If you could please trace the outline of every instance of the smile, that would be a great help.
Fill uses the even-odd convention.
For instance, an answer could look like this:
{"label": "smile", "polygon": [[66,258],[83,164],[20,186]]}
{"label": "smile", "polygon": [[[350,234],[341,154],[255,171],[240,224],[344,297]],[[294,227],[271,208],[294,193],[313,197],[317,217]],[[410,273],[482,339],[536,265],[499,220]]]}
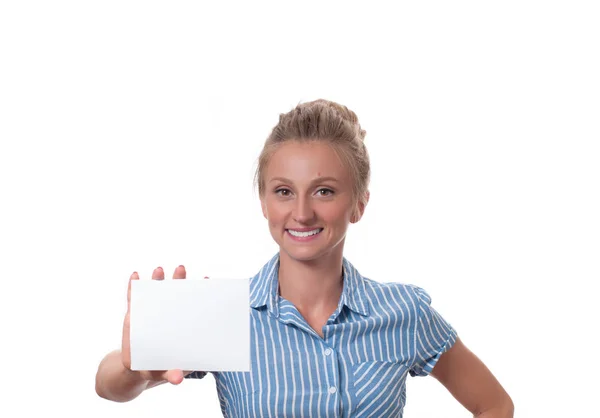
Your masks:
{"label": "smile", "polygon": [[302,231],[304,232],[297,231],[290,229],[287,230],[292,236],[302,238],[312,236],[320,233],[323,229],[324,228],[316,228],[316,229],[309,231]]}

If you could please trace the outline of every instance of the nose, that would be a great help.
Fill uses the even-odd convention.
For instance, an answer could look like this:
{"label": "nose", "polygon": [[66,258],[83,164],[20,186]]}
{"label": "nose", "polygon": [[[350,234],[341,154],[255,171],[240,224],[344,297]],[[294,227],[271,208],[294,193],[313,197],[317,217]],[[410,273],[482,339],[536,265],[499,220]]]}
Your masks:
{"label": "nose", "polygon": [[293,215],[294,220],[299,223],[310,223],[314,218],[315,213],[311,203],[310,199],[305,198],[301,197],[297,199],[292,216]]}

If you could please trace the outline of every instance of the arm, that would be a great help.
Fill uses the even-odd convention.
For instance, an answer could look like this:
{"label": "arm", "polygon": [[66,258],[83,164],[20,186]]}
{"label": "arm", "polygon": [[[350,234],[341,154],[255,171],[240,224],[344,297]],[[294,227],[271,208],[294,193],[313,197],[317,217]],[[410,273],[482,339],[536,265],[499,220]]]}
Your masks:
{"label": "arm", "polygon": [[461,341],[457,339],[456,343],[445,353],[441,355],[431,374],[446,387],[455,398],[477,418],[513,418],[514,406],[510,397],[490,371]]}

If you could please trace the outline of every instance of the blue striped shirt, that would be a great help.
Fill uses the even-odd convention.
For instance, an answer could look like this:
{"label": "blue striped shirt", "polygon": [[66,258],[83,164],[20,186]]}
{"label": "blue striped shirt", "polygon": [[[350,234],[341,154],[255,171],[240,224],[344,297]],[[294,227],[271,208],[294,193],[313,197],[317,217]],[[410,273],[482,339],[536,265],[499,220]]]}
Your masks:
{"label": "blue striped shirt", "polygon": [[[405,384],[407,376],[425,376],[430,373],[440,356],[453,345],[457,337],[455,330],[430,305],[431,299],[424,290],[416,286],[397,283],[381,283],[361,276],[354,266],[343,258],[343,289],[339,304],[322,329],[323,339],[309,326],[294,305],[278,295],[278,278],[279,254],[277,254],[250,281],[251,331],[251,372],[213,372],[222,411],[225,417],[356,417],[401,418],[406,400]],[[203,378],[206,372],[194,372],[186,378]]]}

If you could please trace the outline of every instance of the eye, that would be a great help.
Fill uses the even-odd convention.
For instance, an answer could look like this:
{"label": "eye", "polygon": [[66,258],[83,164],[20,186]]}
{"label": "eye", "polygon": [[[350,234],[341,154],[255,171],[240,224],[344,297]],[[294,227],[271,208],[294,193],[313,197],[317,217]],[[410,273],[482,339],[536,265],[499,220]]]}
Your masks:
{"label": "eye", "polygon": [[284,188],[280,188],[275,190],[275,194],[280,196],[285,197],[289,196],[291,192],[289,189]]}
{"label": "eye", "polygon": [[333,190],[326,188],[320,188],[317,193],[321,196],[331,196],[334,194]]}

